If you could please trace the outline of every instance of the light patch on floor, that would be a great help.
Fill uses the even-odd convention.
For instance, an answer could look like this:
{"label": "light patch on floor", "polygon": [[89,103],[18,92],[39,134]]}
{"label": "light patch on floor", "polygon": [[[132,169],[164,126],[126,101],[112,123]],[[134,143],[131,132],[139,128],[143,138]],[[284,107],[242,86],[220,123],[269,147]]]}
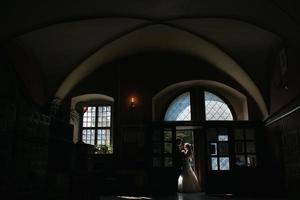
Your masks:
{"label": "light patch on floor", "polygon": [[177,195],[172,195],[166,196],[160,195],[162,196],[152,195],[154,196],[148,195],[143,196],[139,195],[127,195],[121,196],[123,195],[117,196],[102,196],[98,199],[101,200],[123,200],[121,199],[127,200],[125,199],[132,200],[266,200],[264,199],[271,200],[287,200],[283,198],[279,198],[255,197],[235,197],[234,195],[230,194],[225,194],[221,196],[207,195],[204,193],[177,193]]}

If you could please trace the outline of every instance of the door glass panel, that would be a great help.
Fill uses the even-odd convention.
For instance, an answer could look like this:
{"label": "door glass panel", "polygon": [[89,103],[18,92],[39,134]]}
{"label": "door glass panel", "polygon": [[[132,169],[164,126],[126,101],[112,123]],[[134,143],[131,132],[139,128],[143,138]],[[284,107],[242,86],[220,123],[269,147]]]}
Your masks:
{"label": "door glass panel", "polygon": [[161,152],[161,143],[153,143],[153,153],[158,154],[162,153]]}
{"label": "door glass panel", "polygon": [[247,153],[255,153],[255,143],[253,142],[247,142],[247,147],[246,145],[247,151]]}
{"label": "door glass panel", "polygon": [[153,141],[157,141],[160,142],[161,140],[161,131],[160,130],[156,130],[153,132],[152,139]]}
{"label": "door glass panel", "polygon": [[207,140],[210,141],[216,141],[217,139],[217,133],[215,128],[211,128],[207,129]]}
{"label": "door glass panel", "polygon": [[219,135],[228,135],[228,129],[226,128],[219,128],[218,131]]}
{"label": "door glass panel", "polygon": [[211,170],[218,170],[218,161],[217,157],[211,157]]}
{"label": "door glass panel", "polygon": [[247,158],[247,166],[250,167],[256,167],[257,166],[257,162],[256,155],[248,155]]}
{"label": "door glass panel", "polygon": [[235,129],[234,132],[234,139],[237,140],[244,140],[244,136],[243,129]]}
{"label": "door glass panel", "polygon": [[246,162],[245,155],[236,155],[236,163],[235,161],[236,166],[240,166],[241,167],[246,165]]}
{"label": "door glass panel", "polygon": [[162,165],[161,158],[159,157],[153,157],[152,161],[153,167],[161,167]]}
{"label": "door glass panel", "polygon": [[246,129],[245,132],[246,140],[254,140],[255,139],[254,136],[255,138],[254,133],[254,129]]}
{"label": "door glass panel", "polygon": [[164,130],[164,141],[172,141],[172,130]]}
{"label": "door glass panel", "polygon": [[172,143],[164,143],[164,153],[166,153],[171,154],[172,152]]}
{"label": "door glass panel", "polygon": [[228,141],[228,135],[219,135],[218,137],[218,141]]}
{"label": "door glass panel", "polygon": [[218,151],[219,155],[228,155],[229,153],[228,147],[228,143],[219,143],[219,153]]}
{"label": "door glass panel", "polygon": [[191,130],[176,130],[176,138],[178,138],[182,139],[183,143],[189,143],[193,145],[194,141],[193,143],[193,131]]}
{"label": "door glass panel", "polygon": [[237,154],[242,153],[244,153],[244,142],[235,142],[235,151]]}
{"label": "door glass panel", "polygon": [[209,149],[208,152],[209,150],[209,155],[217,155],[217,143],[210,143],[209,145]]}
{"label": "door glass panel", "polygon": [[221,157],[219,158],[220,160],[220,170],[229,170],[230,169],[229,158],[230,157]]}
{"label": "door glass panel", "polygon": [[165,157],[164,160],[164,166],[167,167],[172,167],[172,158],[170,157]]}

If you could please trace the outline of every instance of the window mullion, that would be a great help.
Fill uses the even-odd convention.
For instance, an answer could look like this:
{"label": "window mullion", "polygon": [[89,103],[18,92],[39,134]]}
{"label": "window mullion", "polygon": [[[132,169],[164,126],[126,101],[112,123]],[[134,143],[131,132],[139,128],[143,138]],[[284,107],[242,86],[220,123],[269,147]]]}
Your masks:
{"label": "window mullion", "polygon": [[79,138],[80,142],[83,142],[82,136],[83,134],[82,135],[83,129],[83,115],[84,115],[83,111],[83,107],[81,107],[80,113],[83,113],[81,114],[80,115],[80,123],[79,121],[80,125],[79,137],[80,139]]}
{"label": "window mullion", "polygon": [[98,112],[99,106],[96,106],[95,121],[95,145],[97,145],[98,141]]}
{"label": "window mullion", "polygon": [[201,88],[200,87],[197,91],[198,95],[197,94],[198,99],[197,100],[199,103],[200,108],[199,109],[199,121],[205,121],[206,119],[205,107],[205,103],[204,90]]}

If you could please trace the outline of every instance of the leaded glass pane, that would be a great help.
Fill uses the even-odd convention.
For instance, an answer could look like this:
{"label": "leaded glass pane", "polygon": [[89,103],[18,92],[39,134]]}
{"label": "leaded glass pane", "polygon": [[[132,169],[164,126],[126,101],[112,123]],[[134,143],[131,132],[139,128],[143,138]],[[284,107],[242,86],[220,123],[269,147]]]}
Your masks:
{"label": "leaded glass pane", "polygon": [[98,129],[97,134],[98,134],[97,137],[97,145],[104,145],[109,146],[110,144],[110,129]]}
{"label": "leaded glass pane", "polygon": [[171,154],[172,152],[172,143],[164,143],[164,153],[167,153]]}
{"label": "leaded glass pane", "polygon": [[256,155],[248,155],[247,158],[247,166],[250,167],[256,167],[257,166],[257,162]]}
{"label": "leaded glass pane", "polygon": [[216,157],[211,157],[211,170],[218,170],[218,158]]}
{"label": "leaded glass pane", "polygon": [[229,157],[221,157],[219,158],[220,164],[220,170],[230,170]]}
{"label": "leaded glass pane", "polygon": [[209,154],[210,155],[217,155],[217,143],[210,143],[209,146],[209,150],[208,148]]}
{"label": "leaded glass pane", "polygon": [[228,141],[228,135],[219,135],[218,138],[219,141]]}
{"label": "leaded glass pane", "polygon": [[165,157],[164,160],[164,166],[167,167],[172,167],[173,163],[172,164],[173,160],[172,162],[172,157]]}
{"label": "leaded glass pane", "polygon": [[233,120],[233,117],[231,112],[228,106],[222,99],[215,95],[209,92],[205,91],[205,104],[206,120]]}
{"label": "leaded glass pane", "polygon": [[95,132],[94,130],[90,130],[86,129],[88,130],[82,130],[82,140],[84,143],[94,145],[95,143]]}
{"label": "leaded glass pane", "polygon": [[162,133],[160,130],[154,130],[153,134],[152,135],[152,140],[155,141],[161,141],[161,137]]}
{"label": "leaded glass pane", "polygon": [[85,127],[95,127],[96,113],[96,107],[84,107],[83,110],[84,114],[83,115],[83,122],[82,126]]}
{"label": "leaded glass pane", "polygon": [[152,162],[153,167],[161,167],[162,166],[162,162],[160,157],[153,157]]}
{"label": "leaded glass pane", "polygon": [[153,150],[152,148],[153,153],[158,154],[162,153],[161,152],[161,145],[163,144],[159,143],[153,143]]}
{"label": "leaded glass pane", "polygon": [[219,155],[228,155],[229,153],[228,143],[219,143],[219,152],[218,150]]}
{"label": "leaded glass pane", "polygon": [[242,167],[246,165],[245,155],[236,155],[236,163],[235,161],[236,166]]}
{"label": "leaded glass pane", "polygon": [[190,97],[190,93],[188,92],[185,93],[179,96],[175,99],[173,101],[169,106],[166,112],[164,120],[167,121],[190,121],[191,119],[191,114]]}
{"label": "leaded glass pane", "polygon": [[237,140],[244,140],[244,133],[243,129],[235,129],[234,132],[234,139]]}
{"label": "leaded glass pane", "polygon": [[254,129],[246,129],[245,133],[246,137],[246,140],[254,140],[255,138],[254,139],[255,135],[254,137],[255,134]]}
{"label": "leaded glass pane", "polygon": [[172,130],[164,130],[164,141],[172,141]]}
{"label": "leaded glass pane", "polygon": [[244,142],[235,142],[235,152],[238,153],[244,153]]}
{"label": "leaded glass pane", "polygon": [[208,128],[207,131],[207,140],[210,141],[215,141],[217,137],[217,133],[216,128]]}
{"label": "leaded glass pane", "polygon": [[98,109],[98,127],[110,127],[111,125],[111,107],[109,106],[99,106]]}
{"label": "leaded glass pane", "polygon": [[255,143],[253,142],[247,142],[246,145],[247,153],[255,153]]}

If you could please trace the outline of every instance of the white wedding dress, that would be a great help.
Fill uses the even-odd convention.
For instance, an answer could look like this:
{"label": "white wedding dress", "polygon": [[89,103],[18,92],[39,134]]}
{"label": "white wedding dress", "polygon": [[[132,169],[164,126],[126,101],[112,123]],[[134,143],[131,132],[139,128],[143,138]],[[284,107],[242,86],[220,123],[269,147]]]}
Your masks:
{"label": "white wedding dress", "polygon": [[198,180],[195,173],[192,168],[190,160],[187,158],[185,158],[182,171],[178,179],[178,192],[185,193],[187,193],[200,192],[200,188]]}

